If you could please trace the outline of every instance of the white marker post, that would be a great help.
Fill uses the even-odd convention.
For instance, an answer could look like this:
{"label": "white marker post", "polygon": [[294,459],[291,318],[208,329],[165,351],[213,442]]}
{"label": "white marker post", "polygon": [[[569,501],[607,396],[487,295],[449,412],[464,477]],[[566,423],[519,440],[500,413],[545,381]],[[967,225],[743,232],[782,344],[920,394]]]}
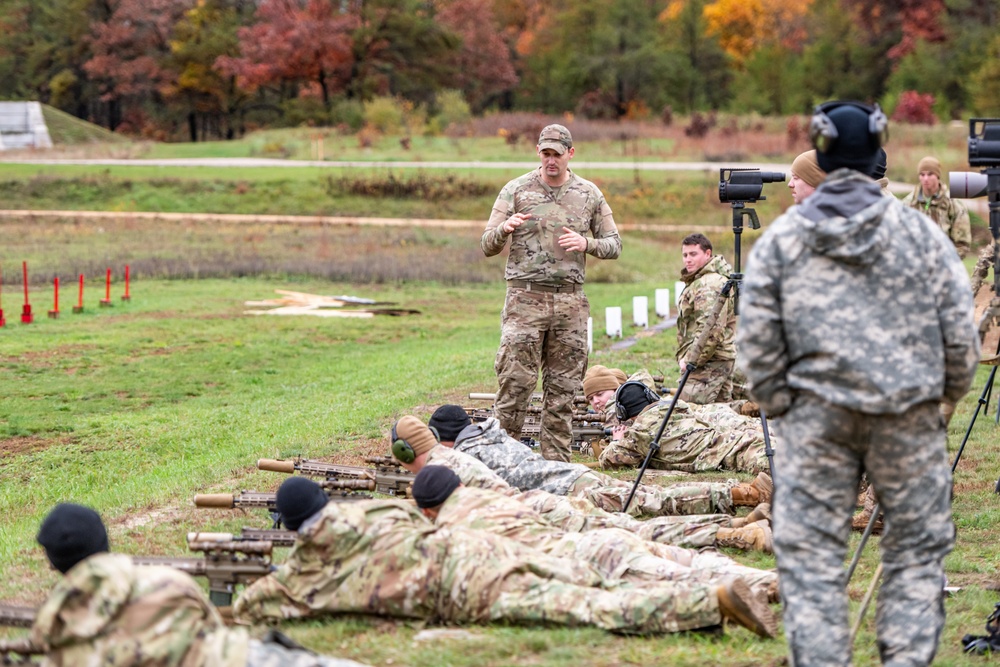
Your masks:
{"label": "white marker post", "polygon": [[588,354],[591,354],[593,351],[593,318],[588,316],[587,325],[587,342]]}
{"label": "white marker post", "polygon": [[656,315],[662,318],[667,318],[670,314],[670,290],[666,288],[655,289],[654,306]]}
{"label": "white marker post", "polygon": [[679,302],[683,291],[685,287],[685,283],[681,281],[677,281],[674,288],[675,292],[675,300],[674,298],[675,307],[679,306]]}
{"label": "white marker post", "polygon": [[639,327],[648,327],[649,323],[648,318],[648,297],[644,296],[635,296],[633,299],[633,325]]}
{"label": "white marker post", "polygon": [[621,307],[608,307],[606,310],[606,334],[610,337],[622,337],[622,311]]}

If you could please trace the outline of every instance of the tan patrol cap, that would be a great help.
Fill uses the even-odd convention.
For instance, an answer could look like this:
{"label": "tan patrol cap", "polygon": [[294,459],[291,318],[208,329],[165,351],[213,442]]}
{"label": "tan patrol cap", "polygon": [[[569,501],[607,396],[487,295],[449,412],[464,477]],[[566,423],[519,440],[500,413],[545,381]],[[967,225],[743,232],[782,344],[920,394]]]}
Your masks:
{"label": "tan patrol cap", "polygon": [[573,143],[571,133],[565,126],[558,124],[552,124],[543,128],[539,136],[538,145],[538,150],[550,149],[554,150],[561,155],[565,153],[567,149],[572,147]]}

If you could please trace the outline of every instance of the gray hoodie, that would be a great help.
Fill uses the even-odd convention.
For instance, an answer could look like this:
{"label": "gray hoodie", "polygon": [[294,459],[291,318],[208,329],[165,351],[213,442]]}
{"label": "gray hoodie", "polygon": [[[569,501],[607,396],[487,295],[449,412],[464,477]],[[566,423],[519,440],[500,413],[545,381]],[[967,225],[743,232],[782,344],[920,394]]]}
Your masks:
{"label": "gray hoodie", "polygon": [[833,172],[803,205],[794,207],[778,218],[755,244],[748,259],[737,334],[738,362],[751,382],[753,396],[772,417],[787,412],[797,392],[808,392],[837,405],[871,414],[900,414],[922,401],[959,400],[969,388],[979,359],[979,343],[973,319],[973,304],[968,275],[952,244],[931,219],[881,194],[876,182],[855,171],[844,169]]}

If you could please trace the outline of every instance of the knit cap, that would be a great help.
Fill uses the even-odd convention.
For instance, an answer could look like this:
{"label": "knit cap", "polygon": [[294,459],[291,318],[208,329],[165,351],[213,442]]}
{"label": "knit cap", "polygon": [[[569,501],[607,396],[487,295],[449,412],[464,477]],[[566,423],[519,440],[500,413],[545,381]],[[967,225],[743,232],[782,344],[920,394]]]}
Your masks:
{"label": "knit cap", "polygon": [[791,169],[792,173],[807,184],[814,188],[818,187],[828,175],[819,167],[816,150],[811,150],[802,153],[796,157],[792,164]]}
{"label": "knit cap", "polygon": [[940,161],[930,155],[921,159],[918,165],[918,173],[927,172],[934,174],[940,179],[942,173]]}
{"label": "knit cap", "polygon": [[415,416],[407,415],[397,421],[394,428],[396,438],[406,441],[413,450],[415,456],[419,456],[439,444],[437,439],[427,426]]}
{"label": "knit cap", "polygon": [[285,480],[278,489],[276,496],[276,507],[283,525],[290,530],[297,530],[309,518],[324,508],[329,501],[327,494],[316,482],[305,477],[293,476]]}
{"label": "knit cap", "polygon": [[458,405],[449,404],[441,406],[435,410],[428,422],[428,427],[435,429],[441,441],[454,441],[462,430],[471,424],[471,420],[465,409]]}
{"label": "knit cap", "polygon": [[431,465],[423,468],[416,476],[413,482],[411,490],[414,500],[419,508],[436,508],[444,503],[461,483],[460,479],[457,474],[450,469],[442,466]]}
{"label": "knit cap", "polygon": [[583,380],[583,391],[585,396],[588,397],[598,392],[606,390],[615,390],[628,379],[625,373],[619,369],[611,369],[601,365],[596,365],[589,368]]}
{"label": "knit cap", "polygon": [[44,549],[49,560],[58,571],[65,574],[76,564],[94,554],[110,551],[106,529],[98,513],[89,507],[68,503],[57,504],[43,521],[36,539]]}

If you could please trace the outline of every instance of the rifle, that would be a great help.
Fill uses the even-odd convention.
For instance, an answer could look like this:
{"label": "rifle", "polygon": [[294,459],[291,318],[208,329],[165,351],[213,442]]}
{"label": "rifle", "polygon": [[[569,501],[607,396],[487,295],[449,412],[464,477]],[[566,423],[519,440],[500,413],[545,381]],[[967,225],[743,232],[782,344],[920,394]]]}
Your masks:
{"label": "rifle", "polygon": [[[375,468],[334,464],[325,462],[305,459],[282,460],[260,459],[258,463],[258,469],[292,474],[297,471],[301,474],[325,479],[325,483],[320,482],[327,490],[340,489],[364,489],[388,495],[407,497],[415,475],[396,465],[394,460],[391,466],[380,465]],[[386,457],[372,457],[370,461],[384,461]]]}
{"label": "rifle", "polygon": [[155,565],[168,566],[194,576],[207,577],[209,584],[209,600],[218,607],[231,606],[235,585],[245,585],[271,573],[275,568],[271,561],[272,543],[260,541],[242,541],[201,539],[199,532],[188,536],[188,549],[204,552],[204,557],[179,557],[133,556],[133,563],[142,566]]}
{"label": "rifle", "polygon": [[243,528],[241,534],[209,532],[188,533],[188,542],[206,541],[229,542],[269,542],[276,547],[289,547],[293,545],[297,536],[297,531],[278,529],[259,529]]}
{"label": "rifle", "polygon": [[[197,494],[194,498],[195,507],[204,508],[237,509],[262,508],[267,510],[271,516],[273,529],[280,526],[280,516],[277,511],[276,504],[276,493],[270,492],[261,492],[245,491],[238,494]],[[340,484],[328,484],[320,482],[327,492],[330,502],[349,502],[371,498],[371,494],[361,493],[351,488],[346,488]]]}
{"label": "rifle", "polygon": [[[582,442],[588,442],[608,436],[610,432],[604,425],[604,416],[593,413],[574,412],[573,416],[571,450],[580,451]],[[541,431],[541,424],[536,412],[529,406],[528,413],[525,418],[518,439],[527,444],[539,440]],[[481,422],[494,416],[491,408],[464,408],[469,415],[472,422]]]}

